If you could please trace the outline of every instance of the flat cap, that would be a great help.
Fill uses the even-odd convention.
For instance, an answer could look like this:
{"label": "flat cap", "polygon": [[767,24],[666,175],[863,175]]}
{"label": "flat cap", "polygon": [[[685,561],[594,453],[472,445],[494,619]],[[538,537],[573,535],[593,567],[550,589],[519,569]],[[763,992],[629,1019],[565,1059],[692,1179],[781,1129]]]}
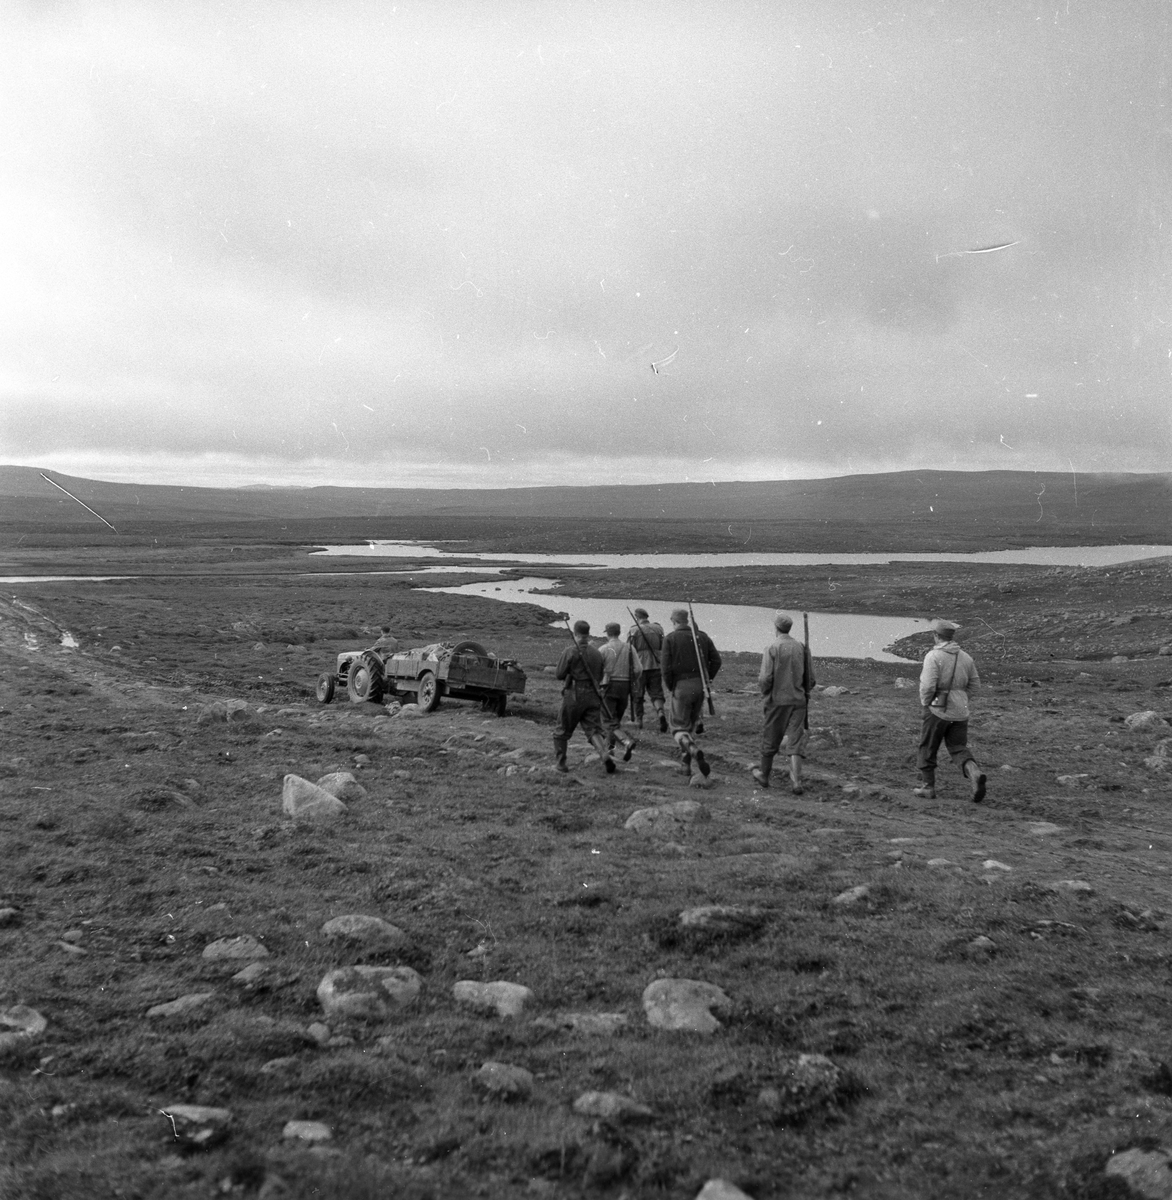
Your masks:
{"label": "flat cap", "polygon": [[681,608],[675,608],[671,614],[671,620],[673,624],[677,624],[684,625],[689,623],[689,614],[687,609]]}
{"label": "flat cap", "polygon": [[942,637],[949,638],[961,627],[957,624],[945,619],[937,618],[932,621],[931,625],[932,631]]}

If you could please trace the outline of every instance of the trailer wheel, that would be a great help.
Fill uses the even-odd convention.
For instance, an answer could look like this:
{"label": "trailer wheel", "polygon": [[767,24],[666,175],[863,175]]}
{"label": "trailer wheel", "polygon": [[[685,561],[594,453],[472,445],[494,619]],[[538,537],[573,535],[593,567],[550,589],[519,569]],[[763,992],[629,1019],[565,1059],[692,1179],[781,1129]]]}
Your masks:
{"label": "trailer wheel", "polygon": [[381,660],[373,653],[366,651],[351,660],[348,676],[347,690],[350,701],[357,704],[367,702],[380,703],[383,697],[384,685],[384,675]]}
{"label": "trailer wheel", "polygon": [[433,712],[439,704],[440,696],[439,685],[434,672],[426,671],[419,678],[418,682],[417,701],[419,708],[426,712]]}
{"label": "trailer wheel", "polygon": [[335,695],[336,679],[332,672],[319,675],[316,686],[315,693],[317,700],[324,705],[330,703]]}

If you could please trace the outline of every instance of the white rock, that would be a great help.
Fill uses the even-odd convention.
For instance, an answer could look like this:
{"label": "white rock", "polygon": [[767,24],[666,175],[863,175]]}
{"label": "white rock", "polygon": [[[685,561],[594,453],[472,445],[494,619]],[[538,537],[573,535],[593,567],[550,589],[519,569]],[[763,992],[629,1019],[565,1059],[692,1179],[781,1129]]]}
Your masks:
{"label": "white rock", "polygon": [[473,1085],[490,1095],[507,1100],[527,1099],[532,1093],[534,1078],[530,1072],[521,1067],[496,1061],[487,1061],[473,1077]]}
{"label": "white rock", "polygon": [[175,1140],[185,1147],[191,1149],[206,1149],[219,1143],[227,1137],[232,1118],[230,1110],[221,1108],[193,1105],[172,1105],[159,1110],[168,1124]]}
{"label": "white rock", "polygon": [[1079,893],[1089,894],[1093,893],[1094,889],[1088,882],[1081,880],[1060,880],[1051,885],[1053,889],[1069,891]]}
{"label": "white rock", "polygon": [[403,704],[398,715],[400,719],[405,718],[424,718],[429,714],[416,703]]}
{"label": "white rock", "polygon": [[825,688],[823,694],[829,697],[835,697],[848,694],[852,694],[848,688],[837,685],[833,685]]}
{"label": "white rock", "polygon": [[494,1011],[501,1017],[513,1018],[520,1015],[524,1007],[533,997],[532,991],[525,986],[506,981],[484,982],[465,980],[454,984],[452,991],[454,999],[459,1003],[485,1011]]}
{"label": "white rock", "polygon": [[765,919],[765,913],[760,908],[725,905],[703,905],[680,912],[679,922],[682,927],[700,929],[717,932],[739,932],[754,929],[760,926]]}
{"label": "white rock", "polygon": [[1080,780],[1085,779],[1089,777],[1088,773],[1079,773],[1077,774],[1066,774],[1056,776],[1056,782],[1064,786],[1076,787],[1080,785]]}
{"label": "white rock", "polygon": [[650,1119],[653,1115],[651,1108],[614,1092],[588,1091],[579,1096],[573,1103],[573,1111],[580,1115],[614,1121],[636,1121]]}
{"label": "white rock", "polygon": [[711,820],[711,815],[706,807],[698,801],[687,800],[636,810],[626,821],[623,828],[646,834],[669,836],[677,834],[687,825]]}
{"label": "white rock", "polygon": [[722,1179],[712,1179],[707,1181],[694,1200],[753,1200],[750,1196],[730,1182]]}
{"label": "white rock", "polygon": [[997,860],[991,858],[986,860],[982,864],[982,868],[987,871],[1003,871],[1007,872],[1012,871],[1012,867]]}
{"label": "white rock", "polygon": [[207,961],[240,960],[254,960],[269,957],[268,949],[250,934],[231,938],[219,939],[205,946],[201,957]]}
{"label": "white rock", "polygon": [[1158,713],[1152,709],[1140,712],[1134,713],[1125,718],[1124,724],[1130,729],[1157,728],[1164,728],[1168,726],[1168,722]]}
{"label": "white rock", "polygon": [[381,1020],[394,1016],[415,1001],[420,992],[421,980],[417,972],[407,967],[383,967],[362,965],[331,970],[323,979],[317,990],[317,997],[327,1017]]}
{"label": "white rock", "polygon": [[255,984],[269,972],[269,966],[261,962],[253,962],[231,977],[232,982],[250,987]]}
{"label": "white rock", "polygon": [[927,861],[926,865],[930,868],[938,869],[956,866],[954,862],[944,857],[931,859]]}
{"label": "white rock", "polygon": [[346,803],[364,800],[367,796],[367,791],[350,772],[332,772],[320,778],[317,782],[317,786],[336,798]]}
{"label": "white rock", "polygon": [[321,1122],[306,1120],[291,1120],[286,1123],[282,1131],[282,1138],[310,1143],[318,1143],[331,1140],[333,1135],[330,1127]]}
{"label": "white rock", "polygon": [[905,677],[897,677],[894,682],[895,688],[904,689],[915,687],[916,683],[912,680]]}
{"label": "white rock", "polygon": [[1123,1179],[1132,1193],[1154,1200],[1172,1200],[1172,1156],[1164,1150],[1145,1151],[1136,1147],[1113,1154],[1104,1168],[1105,1175]]}
{"label": "white rock", "polygon": [[8,1049],[18,1045],[27,1040],[39,1036],[47,1027],[47,1020],[33,1008],[22,1005],[15,1005],[0,1011],[0,1026],[7,1027],[0,1034],[0,1050]]}
{"label": "white rock", "polygon": [[312,820],[337,818],[349,811],[344,803],[315,784],[294,774],[286,774],[284,778],[282,801],[283,811],[296,819]]}
{"label": "white rock", "polygon": [[214,997],[214,992],[186,994],[173,1001],[151,1007],[146,1013],[147,1019],[164,1019],[186,1015],[203,1007]]}
{"label": "white rock", "polygon": [[372,950],[394,950],[402,947],[408,939],[403,930],[377,917],[359,914],[349,914],[336,917],[328,921],[322,926],[321,931],[329,940],[353,945]]}
{"label": "white rock", "polygon": [[867,898],[870,894],[868,885],[858,885],[835,896],[832,902],[836,905],[845,906],[849,906]]}
{"label": "white rock", "polygon": [[1042,821],[1028,823],[1027,828],[1030,833],[1036,836],[1048,836],[1062,831],[1063,828],[1053,823]]}
{"label": "white rock", "polygon": [[643,991],[642,1002],[649,1024],[656,1028],[674,1031],[687,1031],[709,1034],[720,1028],[721,1024],[712,1013],[713,1009],[725,1014],[731,1007],[731,1000],[721,988],[703,981],[667,978],[654,981]]}

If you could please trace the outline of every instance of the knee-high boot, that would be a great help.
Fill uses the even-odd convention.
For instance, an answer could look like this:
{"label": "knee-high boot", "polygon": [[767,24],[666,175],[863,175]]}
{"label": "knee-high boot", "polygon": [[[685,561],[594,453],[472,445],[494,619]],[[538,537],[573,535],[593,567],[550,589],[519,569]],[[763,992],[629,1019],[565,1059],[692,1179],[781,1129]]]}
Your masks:
{"label": "knee-high boot", "polygon": [[555,768],[560,772],[567,772],[568,768],[566,756],[567,752],[567,739],[555,736],[553,740],[555,755]]}
{"label": "knee-high boot", "polygon": [[968,759],[962,769],[971,786],[973,802],[980,802],[985,798],[987,777],[981,770],[975,759]]}

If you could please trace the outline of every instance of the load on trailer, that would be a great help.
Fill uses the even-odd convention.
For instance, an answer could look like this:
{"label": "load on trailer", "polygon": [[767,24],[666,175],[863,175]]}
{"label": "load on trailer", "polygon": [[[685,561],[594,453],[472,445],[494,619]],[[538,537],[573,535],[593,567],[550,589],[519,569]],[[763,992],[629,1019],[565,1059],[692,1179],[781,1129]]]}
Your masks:
{"label": "load on trailer", "polygon": [[391,698],[417,702],[424,711],[434,711],[442,696],[480,701],[486,710],[504,716],[509,693],[524,693],[526,674],[517,661],[497,658],[474,640],[455,643],[438,643],[388,654],[375,648],[339,652],[335,673],[325,672],[317,680],[316,697],[322,703],[330,703],[337,690],[344,689],[352,703],[382,703]]}

